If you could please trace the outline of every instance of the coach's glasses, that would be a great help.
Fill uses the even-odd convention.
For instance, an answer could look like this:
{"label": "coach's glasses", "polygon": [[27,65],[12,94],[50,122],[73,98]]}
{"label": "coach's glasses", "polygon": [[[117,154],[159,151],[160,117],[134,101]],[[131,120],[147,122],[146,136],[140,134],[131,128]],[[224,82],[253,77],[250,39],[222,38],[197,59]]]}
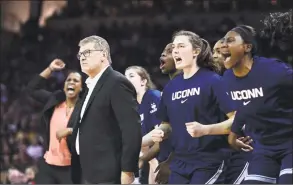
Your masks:
{"label": "coach's glasses", "polygon": [[91,52],[96,51],[104,51],[102,50],[86,50],[82,52],[80,52],[77,54],[77,58],[79,61],[82,55],[86,58],[90,56]]}

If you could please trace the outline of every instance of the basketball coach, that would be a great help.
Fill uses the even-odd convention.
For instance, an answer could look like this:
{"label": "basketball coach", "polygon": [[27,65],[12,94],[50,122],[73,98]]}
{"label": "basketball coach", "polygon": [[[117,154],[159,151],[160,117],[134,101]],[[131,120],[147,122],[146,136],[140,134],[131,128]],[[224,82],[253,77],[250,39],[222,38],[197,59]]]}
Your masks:
{"label": "basketball coach", "polygon": [[82,71],[89,76],[86,81],[87,89],[83,98],[77,105],[71,117],[69,125],[74,125],[72,134],[68,139],[69,145],[72,155],[72,175],[74,183],[99,184],[97,183],[114,184],[131,184],[134,179],[134,172],[137,171],[138,165],[139,154],[141,147],[141,138],[140,117],[138,111],[138,105],[136,99],[136,93],[135,89],[129,81],[120,73],[112,69],[109,45],[106,40],[98,36],[90,36],[80,41],[79,46],[80,48],[77,56],[80,62]]}

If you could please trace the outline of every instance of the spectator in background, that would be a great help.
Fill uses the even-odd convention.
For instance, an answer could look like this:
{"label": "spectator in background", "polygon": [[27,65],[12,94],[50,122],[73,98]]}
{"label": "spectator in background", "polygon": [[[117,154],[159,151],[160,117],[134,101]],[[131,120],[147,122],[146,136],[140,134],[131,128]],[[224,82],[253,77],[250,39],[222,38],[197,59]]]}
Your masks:
{"label": "spectator in background", "polygon": [[7,89],[5,85],[4,84],[0,84],[1,89],[0,90],[1,95],[0,93],[1,97],[1,105],[4,104],[6,104],[8,100]]}
{"label": "spectator in background", "polygon": [[18,170],[13,168],[8,170],[8,172],[7,179],[11,182],[9,183],[16,184],[35,184],[35,176],[37,171],[35,167],[31,166],[30,166],[25,169],[25,173],[22,173],[22,172]]}
{"label": "spectator in background", "polygon": [[13,184],[22,184],[27,182],[27,178],[26,178],[25,174],[16,169],[9,169],[8,172],[8,180]]}
{"label": "spectator in background", "polygon": [[38,170],[34,167],[32,166],[30,167],[25,170],[25,175],[27,179],[26,183],[29,184],[35,184],[35,178],[37,171]]}
{"label": "spectator in background", "polygon": [[32,144],[28,146],[26,150],[27,154],[33,159],[36,160],[40,158],[42,156],[43,152],[43,148],[38,142],[37,137],[35,134],[33,137],[32,135],[31,143]]}

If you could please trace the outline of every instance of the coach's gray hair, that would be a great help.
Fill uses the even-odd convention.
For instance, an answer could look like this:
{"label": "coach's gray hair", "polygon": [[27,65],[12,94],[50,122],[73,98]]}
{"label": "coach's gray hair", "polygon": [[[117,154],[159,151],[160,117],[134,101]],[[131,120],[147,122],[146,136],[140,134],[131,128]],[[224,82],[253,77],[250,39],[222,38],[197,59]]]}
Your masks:
{"label": "coach's gray hair", "polygon": [[93,43],[94,44],[94,48],[97,50],[102,50],[106,52],[107,56],[108,59],[110,64],[112,63],[110,53],[110,48],[108,43],[104,38],[94,35],[87,37],[83,39],[79,42],[79,47],[83,46],[89,43]]}

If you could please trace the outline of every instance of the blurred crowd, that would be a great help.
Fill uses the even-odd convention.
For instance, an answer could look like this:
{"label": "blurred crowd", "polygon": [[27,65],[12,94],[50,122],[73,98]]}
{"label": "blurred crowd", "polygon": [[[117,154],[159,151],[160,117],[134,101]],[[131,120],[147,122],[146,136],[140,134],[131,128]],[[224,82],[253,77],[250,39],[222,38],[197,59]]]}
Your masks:
{"label": "blurred crowd", "polygon": [[287,8],[290,3],[289,0],[278,0],[278,5],[274,4],[273,0],[216,0],[218,1],[210,0],[123,0],[119,1],[113,0],[101,0],[97,1],[89,0],[82,1],[68,1],[67,7],[64,10],[62,14],[59,18],[77,17],[81,16],[96,17],[108,17],[131,16],[152,16],[164,13],[169,15],[167,16],[175,16],[179,14],[208,12],[222,12],[245,11],[269,11],[275,9],[276,7],[281,8]]}
{"label": "blurred crowd", "polygon": [[[1,152],[1,183],[9,183],[7,174],[8,170],[18,169],[12,173],[19,173],[19,180],[23,183],[33,182],[34,176],[37,171],[37,162],[44,152],[42,146],[42,127],[39,123],[40,119],[41,105],[25,94],[23,90],[33,75],[41,72],[56,57],[64,60],[68,69],[79,69],[79,63],[76,57],[79,40],[88,35],[79,25],[62,31],[50,27],[36,28],[33,21],[28,21],[23,27],[21,34],[14,34],[1,30],[1,71],[0,75],[1,83]],[[169,42],[173,32],[180,29],[191,30],[208,40],[212,46],[218,40],[230,29],[238,24],[249,24],[244,18],[236,22],[224,17],[217,25],[209,26],[204,19],[201,23],[185,22],[170,24],[163,24],[153,23],[149,20],[133,24],[115,22],[105,25],[98,25],[91,34],[96,34],[107,39],[110,45],[113,64],[114,68],[123,73],[126,68],[131,65],[139,65],[144,67],[150,72],[151,76],[158,88],[162,89],[168,78],[160,74],[159,65],[159,57],[165,45]],[[131,1],[124,3],[115,0],[99,1],[69,1],[67,6],[62,12],[50,19],[60,19],[64,20],[80,16],[117,16],[151,15],[163,12],[169,14],[197,11],[203,11],[205,0],[196,1],[179,1],[171,0],[168,5],[163,1]],[[57,72],[49,81],[46,88],[51,91],[62,88],[65,77],[65,72]],[[281,52],[284,60],[293,63],[293,48],[285,46],[281,43],[276,52]],[[209,11],[225,11],[227,1],[222,1],[223,8],[219,5],[209,4]],[[249,6],[248,0],[245,0],[246,5],[240,7],[255,11],[262,11],[261,7]],[[266,56],[270,56],[269,52],[262,48],[262,53]],[[233,4],[229,2],[228,10],[233,9]],[[240,4],[245,2],[240,0]]]}

